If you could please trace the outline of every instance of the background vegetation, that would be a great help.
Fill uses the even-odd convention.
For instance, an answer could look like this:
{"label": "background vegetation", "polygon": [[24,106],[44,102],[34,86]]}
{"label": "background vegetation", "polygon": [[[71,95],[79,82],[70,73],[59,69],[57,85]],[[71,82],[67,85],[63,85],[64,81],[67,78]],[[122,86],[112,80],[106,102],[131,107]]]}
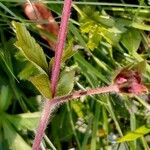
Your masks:
{"label": "background vegetation", "polygon": [[[76,1],[73,6],[70,20],[66,45],[64,51],[60,84],[63,85],[63,89],[61,86],[58,95],[63,95],[67,91],[72,90],[72,84],[74,80],[74,90],[85,89],[108,85],[112,82],[114,76],[122,68],[144,61],[146,62],[146,68],[143,76],[143,80],[148,87],[150,83],[150,18],[150,2],[141,0],[133,1],[118,0],[110,2],[104,0],[100,2],[84,0],[85,1]],[[54,53],[51,49],[46,41],[40,35],[42,31],[36,27],[36,22],[28,20],[23,11],[23,4],[26,0],[0,0],[0,80],[0,149],[5,150],[11,149],[18,150],[26,150],[31,149],[35,131],[37,126],[44,99],[33,85],[35,80],[30,77],[39,73],[39,69],[32,64],[29,56],[35,58],[33,54],[37,54],[37,50],[32,47],[27,48],[27,42],[36,42],[27,33],[27,29],[36,41],[43,49],[46,57],[46,62],[52,65]],[[149,150],[150,139],[149,132],[150,118],[149,93],[137,96],[111,93],[106,95],[100,95],[83,97],[78,101],[73,101],[60,107],[47,128],[41,147],[42,150],[47,149],[53,149],[64,150],[73,148],[81,150],[110,149],[140,150],[142,149]],[[60,22],[63,1],[44,1],[52,12],[57,22]],[[22,26],[18,30],[13,28],[12,21],[22,22]],[[26,59],[18,48],[20,44],[25,45]],[[22,41],[23,43],[16,43],[16,37],[23,36],[26,40],[26,44]],[[47,33],[43,33],[50,39],[56,39],[51,35]],[[143,70],[144,65],[140,63],[140,69]],[[43,63],[38,65],[42,67]],[[46,67],[44,71],[48,70]]]}

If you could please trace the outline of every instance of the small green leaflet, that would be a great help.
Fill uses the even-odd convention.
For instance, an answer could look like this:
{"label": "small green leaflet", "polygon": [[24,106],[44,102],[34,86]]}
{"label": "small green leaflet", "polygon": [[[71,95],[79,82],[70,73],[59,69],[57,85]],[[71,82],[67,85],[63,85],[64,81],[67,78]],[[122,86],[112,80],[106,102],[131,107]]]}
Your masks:
{"label": "small green leaflet", "polygon": [[136,29],[129,29],[128,31],[124,33],[122,37],[121,42],[128,51],[132,53],[135,52],[136,52],[140,45],[142,37],[141,39],[141,37],[140,32]]}
{"label": "small green leaflet", "polygon": [[75,71],[73,70],[69,71],[66,71],[62,72],[60,79],[58,83],[57,94],[55,95],[60,96],[65,95],[71,92],[73,88],[74,84],[74,79]]}
{"label": "small green leaflet", "polygon": [[150,125],[144,125],[138,128],[134,131],[128,133],[124,136],[118,139],[117,142],[120,142],[118,143],[122,142],[131,141],[135,140],[140,137],[141,137],[145,134],[149,133],[150,131]]}

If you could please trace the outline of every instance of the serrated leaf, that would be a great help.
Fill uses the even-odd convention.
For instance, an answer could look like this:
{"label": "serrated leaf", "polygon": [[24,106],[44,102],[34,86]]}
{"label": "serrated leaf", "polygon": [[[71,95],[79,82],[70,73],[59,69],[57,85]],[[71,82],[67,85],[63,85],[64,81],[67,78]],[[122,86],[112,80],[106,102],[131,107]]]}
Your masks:
{"label": "serrated leaf", "polygon": [[39,91],[44,97],[50,99],[51,97],[51,92],[49,77],[45,74],[40,74],[35,76],[34,76],[29,79],[32,83]]}
{"label": "serrated leaf", "polygon": [[9,144],[9,148],[13,150],[31,150],[31,148],[24,140],[15,130],[13,127],[8,121],[6,122],[3,121],[4,138]]}
{"label": "serrated leaf", "polygon": [[42,49],[32,36],[30,34],[22,23],[14,22],[13,20],[13,24],[12,22],[14,29],[15,27],[17,39],[18,40],[15,44],[21,51],[29,61],[33,63],[37,68],[44,71],[48,73],[48,65],[46,61],[46,58]]}
{"label": "serrated leaf", "polygon": [[132,52],[136,52],[140,45],[141,41],[141,36],[139,31],[135,29],[130,29],[125,33],[123,34],[121,42],[124,46],[125,47],[126,47],[128,51],[132,53]]}
{"label": "serrated leaf", "polygon": [[64,71],[61,75],[58,85],[57,90],[57,94],[55,95],[60,96],[65,95],[71,92],[73,88],[74,84],[74,79],[75,71],[73,70],[69,71]]}
{"label": "serrated leaf", "polygon": [[10,115],[7,117],[11,123],[11,125],[12,123],[17,130],[22,130],[26,129],[31,130],[35,130],[37,127],[40,116],[40,113],[38,112],[34,112],[36,113],[25,113],[17,115]]}
{"label": "serrated leaf", "polygon": [[118,139],[117,142],[123,142],[136,140],[137,138],[141,137],[145,134],[149,133],[150,131],[150,127],[145,125],[143,126],[142,126],[139,128],[132,132],[130,132],[124,136]]}

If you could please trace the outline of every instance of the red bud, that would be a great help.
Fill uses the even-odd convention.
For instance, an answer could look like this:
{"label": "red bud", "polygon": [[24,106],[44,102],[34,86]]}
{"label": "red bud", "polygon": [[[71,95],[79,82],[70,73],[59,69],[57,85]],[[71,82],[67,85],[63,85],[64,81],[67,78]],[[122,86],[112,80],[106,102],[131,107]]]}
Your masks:
{"label": "red bud", "polygon": [[141,78],[141,75],[138,71],[134,70],[123,69],[123,71],[122,69],[116,77],[115,76],[114,82],[117,86],[118,85],[120,92],[131,94],[131,93],[134,94],[141,94],[145,92],[149,92],[148,91],[147,87],[143,85]]}

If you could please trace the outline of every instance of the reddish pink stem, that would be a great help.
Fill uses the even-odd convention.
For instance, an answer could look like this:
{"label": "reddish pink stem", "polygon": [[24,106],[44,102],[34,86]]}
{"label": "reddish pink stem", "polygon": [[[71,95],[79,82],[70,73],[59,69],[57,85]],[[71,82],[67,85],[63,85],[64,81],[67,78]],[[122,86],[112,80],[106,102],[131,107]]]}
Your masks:
{"label": "reddish pink stem", "polygon": [[[67,32],[68,21],[70,16],[71,6],[72,0],[65,0],[62,14],[61,22],[59,32],[56,46],[54,62],[52,70],[51,83],[51,87],[52,97],[56,96],[55,95],[56,88],[59,76],[60,71],[61,61],[63,50],[65,43]],[[45,102],[42,114],[37,131],[35,137],[33,145],[33,150],[39,150],[40,144],[42,140],[44,133],[45,130],[47,126],[49,118],[50,118],[50,114],[51,114],[54,108],[52,104],[53,101],[47,100]]]}
{"label": "reddish pink stem", "polygon": [[40,119],[38,127],[36,133],[34,141],[32,148],[34,150],[39,150],[40,146],[40,144],[44,135],[44,132],[47,126],[50,116],[49,116],[51,112],[50,109],[51,111],[51,101],[46,100],[44,104],[44,108]]}
{"label": "reddish pink stem", "polygon": [[119,93],[119,90],[118,85],[117,85],[113,84],[115,85],[110,85],[105,87],[95,88],[96,89],[91,89],[84,91],[82,90],[76,91],[68,95],[66,95],[58,97],[54,97],[50,102],[54,104],[55,102],[55,107],[51,107],[53,108],[51,109],[55,108],[54,109],[59,106],[59,105],[69,101],[70,100],[79,98],[83,96],[87,96],[92,95],[105,93],[114,92]]}
{"label": "reddish pink stem", "polygon": [[90,89],[86,91],[75,91],[75,92],[68,95],[63,96],[59,97],[55,97],[51,100],[47,100],[44,105],[44,109],[42,113],[42,115],[40,121],[39,127],[38,127],[37,131],[38,135],[37,133],[35,139],[33,146],[33,150],[39,150],[39,146],[43,136],[45,130],[49,120],[51,119],[52,114],[56,108],[60,106],[60,105],[65,103],[69,101],[69,100],[76,99],[82,96],[85,96],[99,94],[111,92],[115,92],[118,93],[119,91],[118,86],[116,85],[110,85],[110,86],[98,88],[92,89]]}
{"label": "reddish pink stem", "polygon": [[68,21],[70,16],[71,8],[71,6],[72,0],[65,0],[64,3],[64,7],[63,9],[61,21],[60,28],[58,36],[57,43],[56,47],[55,54],[54,62],[52,70],[51,82],[51,86],[52,96],[53,97],[55,96],[56,88],[59,76],[60,71],[61,61],[63,50],[65,43],[67,32]]}

